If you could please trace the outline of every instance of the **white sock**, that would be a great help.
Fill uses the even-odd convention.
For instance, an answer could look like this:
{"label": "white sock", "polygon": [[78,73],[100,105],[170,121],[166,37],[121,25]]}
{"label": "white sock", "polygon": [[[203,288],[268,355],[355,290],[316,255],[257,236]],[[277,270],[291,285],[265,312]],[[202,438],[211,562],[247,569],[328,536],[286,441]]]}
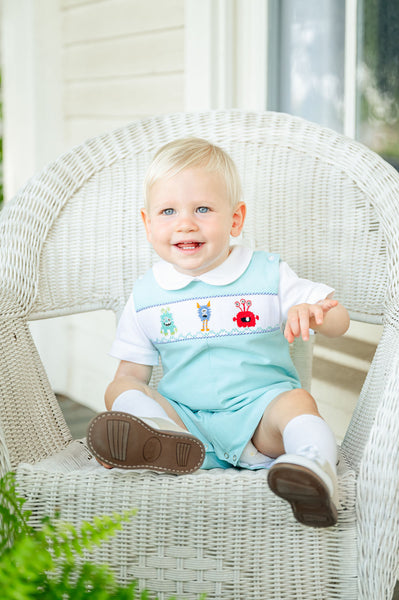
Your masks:
{"label": "white sock", "polygon": [[331,429],[322,418],[315,415],[305,414],[293,418],[286,426],[283,432],[283,441],[286,454],[300,454],[300,449],[310,446],[316,447],[321,456],[329,462],[332,468],[334,473],[336,473],[337,452],[337,447],[335,437]]}
{"label": "white sock", "polygon": [[137,417],[142,418],[140,417],[146,418],[159,417],[173,423],[174,422],[167,414],[161,405],[152,398],[138,390],[128,390],[121,393],[115,400],[112,407],[112,411],[118,411],[125,412]]}

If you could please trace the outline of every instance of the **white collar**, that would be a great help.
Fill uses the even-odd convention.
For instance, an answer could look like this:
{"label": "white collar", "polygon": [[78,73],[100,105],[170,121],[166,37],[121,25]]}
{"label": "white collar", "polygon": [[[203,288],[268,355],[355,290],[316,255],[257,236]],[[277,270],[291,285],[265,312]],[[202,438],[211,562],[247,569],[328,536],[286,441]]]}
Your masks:
{"label": "white collar", "polygon": [[224,262],[215,268],[207,272],[195,277],[178,272],[173,265],[163,260],[154,264],[152,268],[154,276],[157,282],[163,289],[170,290],[176,290],[184,288],[193,281],[199,281],[213,285],[226,285],[231,283],[237,279],[244,273],[250,262],[253,254],[252,250],[246,247],[237,245],[232,247],[230,254]]}

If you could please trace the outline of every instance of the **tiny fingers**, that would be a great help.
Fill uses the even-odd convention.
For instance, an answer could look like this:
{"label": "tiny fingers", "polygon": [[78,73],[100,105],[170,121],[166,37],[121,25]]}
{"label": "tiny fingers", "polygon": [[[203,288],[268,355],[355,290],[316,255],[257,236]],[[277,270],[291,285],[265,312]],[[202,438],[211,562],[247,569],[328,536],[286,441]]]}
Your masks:
{"label": "tiny fingers", "polygon": [[311,305],[310,310],[312,316],[314,320],[315,325],[320,325],[323,323],[325,306],[318,304],[314,304],[316,305]]}
{"label": "tiny fingers", "polygon": [[294,341],[295,337],[289,324],[287,320],[284,331],[284,335],[288,342],[291,343]]}
{"label": "tiny fingers", "polygon": [[326,312],[338,305],[340,303],[336,300],[331,298],[327,298],[318,302],[317,301],[317,306],[319,306]]}
{"label": "tiny fingers", "polygon": [[303,341],[308,341],[310,337],[310,329],[318,331],[324,323],[325,316],[331,309],[337,306],[339,302],[331,298],[327,298],[314,304],[309,304],[305,303],[294,306],[288,311],[287,319],[284,334],[289,343],[293,342],[295,338],[302,336]]}
{"label": "tiny fingers", "polygon": [[310,312],[308,308],[307,307],[305,308],[301,308],[299,312],[299,316],[300,332],[304,341],[308,341],[309,339],[309,316]]}
{"label": "tiny fingers", "polygon": [[296,337],[302,336],[303,340],[307,341],[309,338],[309,329],[310,309],[309,305],[303,304],[305,305],[299,305],[291,308],[288,314],[284,334],[289,343],[292,343]]}

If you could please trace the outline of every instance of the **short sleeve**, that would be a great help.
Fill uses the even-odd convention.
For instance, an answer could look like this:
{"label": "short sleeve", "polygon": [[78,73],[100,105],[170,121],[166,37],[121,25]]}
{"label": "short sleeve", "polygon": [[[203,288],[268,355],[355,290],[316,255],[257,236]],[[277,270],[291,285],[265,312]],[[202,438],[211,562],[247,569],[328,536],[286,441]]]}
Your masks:
{"label": "short sleeve", "polygon": [[314,304],[328,296],[332,296],[335,290],[329,286],[321,283],[315,283],[306,279],[299,278],[286,262],[280,261],[280,272],[279,295],[281,320],[284,322],[287,318],[288,311],[291,307],[301,303],[305,303]]}
{"label": "short sleeve", "polygon": [[154,366],[158,364],[158,352],[153,345],[140,326],[135,309],[133,295],[131,294],[124,309],[118,324],[115,339],[111,347],[110,355],[121,360],[142,364]]}

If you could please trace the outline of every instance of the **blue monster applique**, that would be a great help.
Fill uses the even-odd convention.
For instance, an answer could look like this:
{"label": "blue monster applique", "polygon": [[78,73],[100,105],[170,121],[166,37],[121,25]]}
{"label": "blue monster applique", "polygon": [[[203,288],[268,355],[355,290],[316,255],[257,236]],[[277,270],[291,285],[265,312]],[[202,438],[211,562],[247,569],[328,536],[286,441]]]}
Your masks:
{"label": "blue monster applique", "polygon": [[199,317],[202,322],[202,327],[201,332],[209,331],[208,324],[209,320],[211,316],[211,310],[210,305],[211,307],[210,301],[205,305],[201,305],[197,302],[198,315]]}
{"label": "blue monster applique", "polygon": [[161,334],[166,336],[170,333],[171,336],[175,334],[177,330],[177,328],[174,322],[173,316],[169,308],[162,308],[160,317],[161,319]]}

